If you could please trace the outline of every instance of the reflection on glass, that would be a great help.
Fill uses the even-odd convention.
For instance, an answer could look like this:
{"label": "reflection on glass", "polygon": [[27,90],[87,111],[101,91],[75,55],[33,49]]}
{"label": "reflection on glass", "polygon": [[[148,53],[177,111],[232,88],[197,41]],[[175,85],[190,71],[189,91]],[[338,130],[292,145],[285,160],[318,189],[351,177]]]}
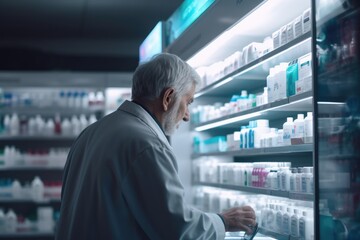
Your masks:
{"label": "reflection on glass", "polygon": [[317,24],[316,35],[317,74],[316,78],[317,108],[318,116],[317,120],[318,126],[317,152],[319,184],[319,238],[328,240],[337,239],[360,239],[360,86],[359,63],[359,5],[360,1],[342,0],[316,0],[316,6]]}

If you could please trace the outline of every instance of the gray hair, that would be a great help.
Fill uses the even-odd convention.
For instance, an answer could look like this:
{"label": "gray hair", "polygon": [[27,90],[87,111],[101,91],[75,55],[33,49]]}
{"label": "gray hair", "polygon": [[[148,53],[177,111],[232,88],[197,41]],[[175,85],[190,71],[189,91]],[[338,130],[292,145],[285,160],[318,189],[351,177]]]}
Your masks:
{"label": "gray hair", "polygon": [[149,100],[153,100],[161,96],[164,89],[169,88],[174,88],[176,98],[183,95],[190,90],[193,85],[197,86],[200,82],[200,78],[196,71],[192,67],[175,55],[167,53],[163,53],[156,55],[149,61],[138,66],[133,75],[132,88],[132,99],[140,98],[144,98]]}

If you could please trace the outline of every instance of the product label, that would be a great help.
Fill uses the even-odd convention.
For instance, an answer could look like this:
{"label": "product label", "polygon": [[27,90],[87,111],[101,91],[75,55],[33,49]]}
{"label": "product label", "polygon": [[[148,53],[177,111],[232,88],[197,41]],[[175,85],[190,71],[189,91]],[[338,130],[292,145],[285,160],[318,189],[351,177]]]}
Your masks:
{"label": "product label", "polygon": [[302,28],[301,17],[300,17],[296,19],[294,23],[294,37],[296,38],[300,36],[301,34],[302,36]]}
{"label": "product label", "polygon": [[280,43],[281,46],[287,43],[287,26],[285,26],[281,28],[281,32]]}
{"label": "product label", "polygon": [[292,216],[291,219],[291,235],[297,237],[299,235],[298,230],[299,232],[298,225],[298,220],[296,216]]}
{"label": "product label", "polygon": [[290,229],[289,224],[290,226],[290,220],[288,215],[284,215],[283,218],[283,226],[282,224],[284,234],[290,234]]}
{"label": "product label", "polygon": [[299,237],[303,239],[305,239],[305,229],[306,231],[305,227],[305,223],[304,219],[301,218],[299,221]]}
{"label": "product label", "polygon": [[277,31],[272,34],[274,49],[278,48],[280,45],[280,40],[279,31]]}
{"label": "product label", "polygon": [[287,27],[287,41],[289,42],[293,40],[294,38],[293,24],[289,24]]}
{"label": "product label", "polygon": [[295,179],[296,178],[292,177],[290,179],[290,191],[295,191]]}
{"label": "product label", "polygon": [[268,210],[267,220],[267,224],[266,222],[267,227],[271,230],[274,230],[275,220],[275,215],[273,211],[272,213],[271,209],[269,212]]}

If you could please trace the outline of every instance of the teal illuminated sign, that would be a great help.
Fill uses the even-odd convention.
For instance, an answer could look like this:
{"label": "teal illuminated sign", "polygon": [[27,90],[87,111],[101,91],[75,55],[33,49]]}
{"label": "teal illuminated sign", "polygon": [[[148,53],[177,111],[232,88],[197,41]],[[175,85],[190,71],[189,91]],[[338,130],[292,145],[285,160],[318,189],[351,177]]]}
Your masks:
{"label": "teal illuminated sign", "polygon": [[139,51],[139,61],[140,63],[144,62],[148,60],[153,56],[163,51],[163,41],[164,43],[163,34],[163,22],[158,22],[158,23],[153,29],[140,46]]}
{"label": "teal illuminated sign", "polygon": [[185,0],[181,5],[172,15],[167,21],[169,33],[168,31],[168,44],[172,43],[176,39],[204,12],[216,1],[214,0]]}

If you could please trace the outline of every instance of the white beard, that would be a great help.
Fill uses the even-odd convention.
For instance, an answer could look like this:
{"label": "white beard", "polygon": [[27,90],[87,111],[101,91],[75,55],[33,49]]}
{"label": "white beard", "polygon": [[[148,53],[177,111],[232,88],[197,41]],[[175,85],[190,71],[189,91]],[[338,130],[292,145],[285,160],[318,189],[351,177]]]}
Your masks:
{"label": "white beard", "polygon": [[164,119],[164,131],[166,135],[172,135],[175,131],[177,127],[178,123],[176,121],[177,116],[180,103],[180,98],[179,100],[175,102],[172,108],[165,114]]}

